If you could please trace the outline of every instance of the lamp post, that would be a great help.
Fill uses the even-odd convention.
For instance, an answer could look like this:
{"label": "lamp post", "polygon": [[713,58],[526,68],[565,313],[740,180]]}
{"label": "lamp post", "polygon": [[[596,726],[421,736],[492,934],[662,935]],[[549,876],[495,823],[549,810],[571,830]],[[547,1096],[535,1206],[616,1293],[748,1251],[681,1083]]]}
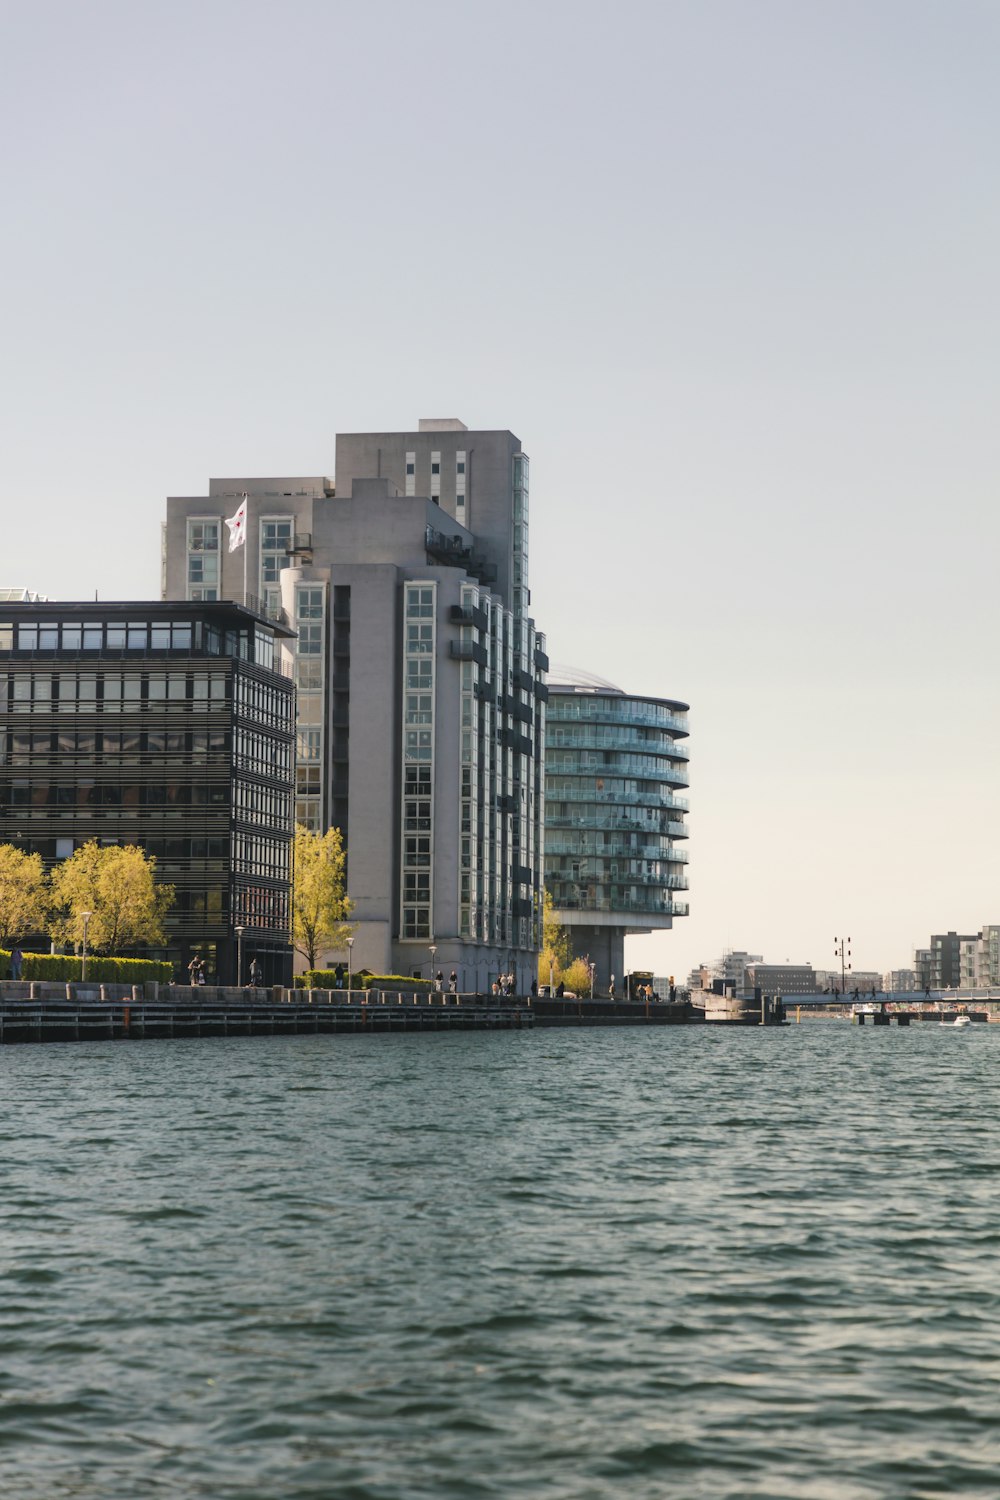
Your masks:
{"label": "lamp post", "polygon": [[80,913],[83,923],[82,971],[81,974],[81,982],[86,982],[87,948],[88,926],[92,914],[89,910]]}
{"label": "lamp post", "polygon": [[352,976],[352,952],[354,940],[353,935],[346,938],[346,945],[348,949],[348,1003],[351,1004]]}
{"label": "lamp post", "polygon": [[431,977],[432,985],[436,990],[435,969],[435,961],[437,949],[437,945],[433,943],[429,945],[429,950],[431,957]]}
{"label": "lamp post", "polygon": [[237,935],[237,957],[236,986],[240,987],[242,980],[242,959],[243,937],[246,930],[244,926],[237,926],[235,930]]}
{"label": "lamp post", "polygon": [[842,974],[841,995],[842,1001],[846,996],[846,983],[845,974],[851,967],[849,960],[851,955],[850,944],[851,940],[849,936],[845,938],[835,938],[835,957],[840,957]]}

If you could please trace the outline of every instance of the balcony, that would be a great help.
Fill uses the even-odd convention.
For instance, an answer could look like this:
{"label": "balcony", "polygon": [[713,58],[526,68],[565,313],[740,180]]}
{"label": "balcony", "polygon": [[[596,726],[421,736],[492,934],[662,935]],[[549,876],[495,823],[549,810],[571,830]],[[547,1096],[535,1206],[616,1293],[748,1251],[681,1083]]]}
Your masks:
{"label": "balcony", "polygon": [[612,899],[602,894],[591,899],[580,896],[561,896],[554,891],[553,904],[557,911],[605,912],[624,915],[677,916],[689,916],[689,903],[675,901],[665,898],[661,900],[641,896],[618,899]]}
{"label": "balcony", "polygon": [[473,661],[484,667],[488,664],[488,653],[486,647],[477,642],[471,641],[457,641],[451,640],[449,644],[449,654],[452,659],[463,661]]}
{"label": "balcony", "polygon": [[485,611],[478,607],[457,605],[450,606],[449,617],[451,623],[472,625],[481,632],[485,632],[488,627],[488,619]]}
{"label": "balcony", "polygon": [[534,749],[532,738],[512,728],[505,728],[501,730],[500,738],[503,745],[525,755],[531,755]]}
{"label": "balcony", "polygon": [[574,787],[571,791],[553,790],[549,777],[546,778],[546,797],[548,801],[572,804],[601,804],[627,806],[640,806],[653,809],[666,808],[687,812],[690,804],[686,798],[676,797],[668,793],[653,791],[638,793],[616,791],[600,792],[582,787]]}
{"label": "balcony", "polygon": [[623,842],[595,842],[590,829],[580,829],[573,837],[546,834],[544,849],[546,859],[559,857],[601,861],[599,868],[607,880],[612,877],[607,873],[610,862],[619,865],[630,859],[655,860],[664,865],[685,864],[689,861],[686,851],[676,851],[662,846],[654,842],[648,844],[630,845]]}
{"label": "balcony", "polygon": [[592,699],[558,693],[554,697],[550,717],[551,723],[584,724],[603,724],[626,728],[632,726],[659,729],[686,737],[689,733],[689,725],[686,717],[642,707],[627,700],[596,697]]}

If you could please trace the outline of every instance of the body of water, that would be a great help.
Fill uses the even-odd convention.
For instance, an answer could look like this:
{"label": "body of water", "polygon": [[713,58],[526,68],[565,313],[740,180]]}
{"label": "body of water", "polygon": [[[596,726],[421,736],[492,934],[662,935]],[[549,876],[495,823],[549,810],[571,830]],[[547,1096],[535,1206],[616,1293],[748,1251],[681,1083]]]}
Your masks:
{"label": "body of water", "polygon": [[997,1122],[1000,1027],[880,1029],[817,1021],[776,1031],[693,1028],[31,1046],[0,1050],[0,1492],[14,1500],[428,1500],[440,1497],[597,1500],[615,1496],[793,1500],[903,1500],[1000,1494],[997,1309],[1000,1284],[1000,1145]]}

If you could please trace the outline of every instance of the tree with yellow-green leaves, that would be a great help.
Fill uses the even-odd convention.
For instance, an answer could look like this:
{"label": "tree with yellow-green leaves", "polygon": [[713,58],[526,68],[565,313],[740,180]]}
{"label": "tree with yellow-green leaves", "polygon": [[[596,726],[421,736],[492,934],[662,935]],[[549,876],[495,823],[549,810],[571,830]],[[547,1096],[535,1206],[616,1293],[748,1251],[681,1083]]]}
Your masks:
{"label": "tree with yellow-green leaves", "polygon": [[563,982],[568,990],[581,997],[589,997],[591,990],[591,972],[589,963],[583,958],[577,957],[567,966],[562,975]]}
{"label": "tree with yellow-green leaves", "polygon": [[317,959],[322,951],[346,951],[346,942],[357,926],[348,920],[353,907],[345,888],[345,855],[340,828],[329,828],[325,834],[314,833],[299,824],[295,835],[292,933],[294,948],[306,959],[309,969],[317,968]]}
{"label": "tree with yellow-green leaves", "polygon": [[175,887],[155,882],[156,860],[137,846],[101,845],[91,840],[53,870],[50,882],[52,902],[49,933],[57,942],[79,944],[84,940],[84,913],[89,913],[86,923],[87,945],[94,953],[115,953],[142,944],[157,946],[165,941],[163,919],[174,903]]}
{"label": "tree with yellow-green leaves", "polygon": [[564,977],[563,972],[571,959],[571,941],[569,933],[555,920],[553,899],[547,888],[543,894],[543,941],[538,960],[538,980],[541,985],[556,984]]}
{"label": "tree with yellow-green leaves", "polygon": [[0,845],[0,947],[7,947],[30,934],[44,932],[47,926],[49,900],[48,888],[41,856],[24,852],[12,844]]}

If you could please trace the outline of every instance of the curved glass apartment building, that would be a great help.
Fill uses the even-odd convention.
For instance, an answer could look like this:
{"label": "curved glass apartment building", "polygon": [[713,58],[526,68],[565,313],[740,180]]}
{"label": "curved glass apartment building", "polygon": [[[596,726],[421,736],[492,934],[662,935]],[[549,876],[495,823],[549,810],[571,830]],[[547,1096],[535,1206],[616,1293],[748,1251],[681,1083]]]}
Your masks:
{"label": "curved glass apartment building", "polygon": [[633,695],[595,677],[554,667],[548,685],[545,792],[545,885],[551,895],[557,920],[572,932],[575,952],[587,953],[596,965],[595,985],[603,994],[612,973],[622,985],[625,935],[670,928],[674,917],[688,915],[688,903],[678,896],[687,889],[686,816],[688,705],[674,700]]}

